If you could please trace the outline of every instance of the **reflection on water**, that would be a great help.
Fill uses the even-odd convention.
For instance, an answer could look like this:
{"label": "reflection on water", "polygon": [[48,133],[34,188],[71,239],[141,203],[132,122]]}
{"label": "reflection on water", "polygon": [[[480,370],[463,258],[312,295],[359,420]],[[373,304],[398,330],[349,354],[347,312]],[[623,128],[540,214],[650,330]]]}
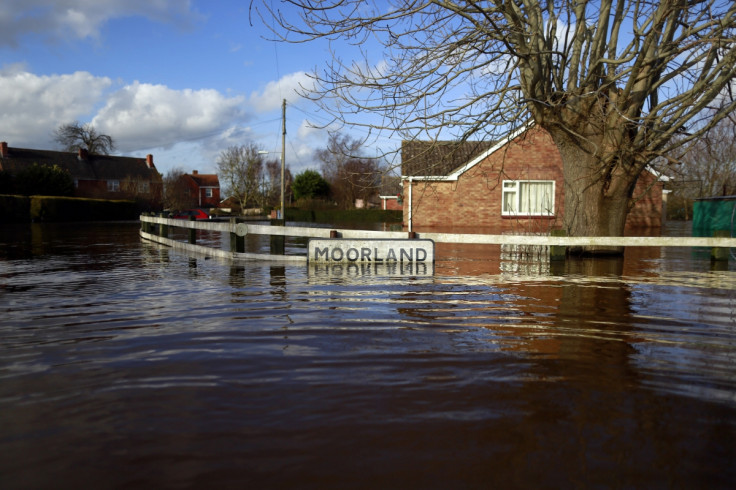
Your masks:
{"label": "reflection on water", "polygon": [[434,263],[430,262],[390,262],[386,263],[368,262],[357,263],[310,263],[308,269],[309,276],[312,281],[323,279],[332,280],[343,277],[354,278],[365,280],[370,277],[393,276],[403,277],[407,278],[412,277],[432,277],[434,274]]}
{"label": "reflection on water", "polygon": [[501,253],[500,247],[438,244],[434,274],[365,273],[191,257],[140,240],[133,223],[14,226],[0,231],[0,471],[4,488],[74,487],[379,488],[637,487],[731,488],[736,475],[736,265],[713,271],[707,255],[685,249],[629,249],[624,258],[551,262]]}

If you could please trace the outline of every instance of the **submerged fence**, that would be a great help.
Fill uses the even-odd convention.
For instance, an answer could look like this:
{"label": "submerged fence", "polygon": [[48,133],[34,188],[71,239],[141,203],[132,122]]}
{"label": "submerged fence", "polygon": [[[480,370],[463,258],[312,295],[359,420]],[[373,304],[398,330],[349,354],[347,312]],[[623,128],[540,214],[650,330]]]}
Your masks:
{"label": "submerged fence", "polygon": [[[616,247],[701,247],[711,249],[711,258],[715,260],[728,260],[730,249],[736,249],[736,239],[730,230],[718,231],[714,237],[574,237],[547,235],[497,235],[399,232],[394,232],[289,226],[260,225],[240,222],[233,218],[229,221],[193,221],[141,215],[141,237],[176,249],[211,256],[227,258],[276,261],[305,265],[308,260],[307,255],[285,255],[282,238],[280,252],[267,254],[244,252],[244,238],[248,235],[268,235],[272,237],[329,238],[358,239],[425,239],[440,243],[534,246],[545,246],[549,248],[551,258],[564,257],[566,247],[587,246]],[[215,231],[230,235],[230,251],[196,244],[196,230]],[[185,228],[190,230],[188,243],[169,238],[169,227]]]}

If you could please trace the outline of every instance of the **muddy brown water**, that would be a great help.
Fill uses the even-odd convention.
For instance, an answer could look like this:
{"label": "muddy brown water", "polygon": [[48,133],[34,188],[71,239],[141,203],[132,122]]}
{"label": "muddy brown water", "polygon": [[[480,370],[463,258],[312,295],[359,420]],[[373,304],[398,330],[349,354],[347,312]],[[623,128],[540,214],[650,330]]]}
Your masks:
{"label": "muddy brown water", "polygon": [[623,259],[589,259],[552,264],[533,254],[491,246],[439,245],[434,274],[383,274],[375,271],[331,270],[263,263],[235,263],[189,256],[139,240],[137,223],[3,225],[0,231],[0,487],[13,488],[733,488],[736,471],[736,264],[713,267],[706,251],[686,249],[629,249]]}

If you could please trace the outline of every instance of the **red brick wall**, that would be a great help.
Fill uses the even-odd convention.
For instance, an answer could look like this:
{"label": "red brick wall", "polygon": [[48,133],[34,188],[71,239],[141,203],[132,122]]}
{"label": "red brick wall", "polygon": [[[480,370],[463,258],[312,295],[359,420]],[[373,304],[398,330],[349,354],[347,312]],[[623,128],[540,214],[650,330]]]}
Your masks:
{"label": "red brick wall", "polygon": [[648,172],[644,172],[638,179],[633,196],[636,203],[628,215],[626,226],[630,228],[641,227],[656,228],[662,226],[663,204],[663,183],[657,181],[656,176]]}
{"label": "red brick wall", "polygon": [[[412,181],[412,200],[413,205],[412,224],[414,229],[431,228],[435,231],[495,233],[507,231],[526,232],[546,232],[551,229],[561,227],[564,208],[564,191],[561,156],[548,133],[542,129],[534,128],[495,152],[482,162],[460,175],[457,181],[446,182],[430,181]],[[555,212],[553,217],[502,217],[502,180],[555,180]],[[640,200],[631,214],[630,220],[651,226],[661,226],[661,183],[654,186],[654,195]],[[409,180],[404,180],[404,211],[403,218],[405,226],[409,225]],[[647,173],[639,182],[635,196],[642,196],[654,177]]]}
{"label": "red brick wall", "polygon": [[[502,180],[555,180],[555,208],[560,210],[563,203],[562,168],[560,156],[548,133],[535,129],[524,134],[505,147],[496,151],[485,160],[463,174],[455,182],[436,182],[414,181],[412,190],[413,210],[413,227],[431,227],[460,232],[477,230],[491,232],[514,230],[523,231],[535,231],[561,225],[561,214],[556,212],[554,217],[532,218],[502,217]],[[404,180],[404,223],[408,225],[409,181]]]}
{"label": "red brick wall", "polygon": [[398,199],[391,198],[387,198],[385,199],[381,199],[382,203],[382,208],[380,209],[389,210],[402,210],[403,205],[398,202]]}
{"label": "red brick wall", "polygon": [[218,207],[221,201],[220,188],[212,188],[213,193],[212,197],[206,197],[206,189],[200,187],[198,183],[187,174],[186,174],[185,182],[189,189],[189,194],[195,207],[212,208]]}
{"label": "red brick wall", "polygon": [[201,195],[201,207],[205,207],[210,208],[218,207],[221,200],[220,197],[220,188],[212,188],[212,197],[206,197],[206,189],[197,189]]}

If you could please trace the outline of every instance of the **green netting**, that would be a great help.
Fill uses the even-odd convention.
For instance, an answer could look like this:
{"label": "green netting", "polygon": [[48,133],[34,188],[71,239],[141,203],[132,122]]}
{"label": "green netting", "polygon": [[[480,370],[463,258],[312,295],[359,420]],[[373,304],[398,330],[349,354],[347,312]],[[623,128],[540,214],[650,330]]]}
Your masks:
{"label": "green netting", "polygon": [[693,209],[693,227],[692,232],[693,236],[708,237],[713,236],[713,232],[719,230],[730,230],[732,236],[736,236],[736,223],[733,222],[736,203],[736,196],[728,196],[730,197],[705,199],[695,201]]}

